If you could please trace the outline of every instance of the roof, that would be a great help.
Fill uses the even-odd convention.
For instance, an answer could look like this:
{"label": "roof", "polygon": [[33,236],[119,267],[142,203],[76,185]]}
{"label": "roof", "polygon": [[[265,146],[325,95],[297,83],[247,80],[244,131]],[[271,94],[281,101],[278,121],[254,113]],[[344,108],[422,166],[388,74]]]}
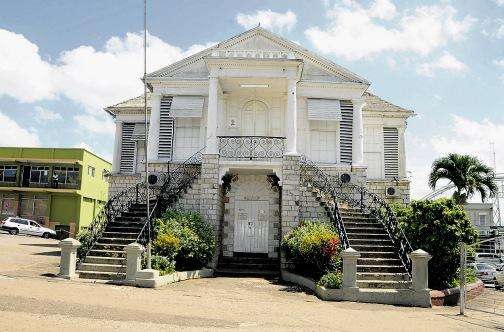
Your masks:
{"label": "roof", "polygon": [[320,65],[354,82],[369,85],[370,83],[365,79],[345,68],[304,48],[299,45],[280,36],[275,34],[259,26],[239,34],[193,55],[162,68],[147,75],[147,79],[167,76],[168,74],[185,66],[201,59],[210,54],[212,50],[224,48],[234,45],[245,39],[256,35],[260,35],[270,39],[275,42],[307,58],[311,58]]}
{"label": "roof", "polygon": [[368,111],[385,112],[398,112],[407,113],[413,115],[414,111],[400,107],[385,100],[369,92],[365,92],[363,96],[366,103],[363,109]]}
{"label": "roof", "polygon": [[[113,116],[115,116],[116,112],[114,111],[117,109],[139,109],[144,107],[144,96],[142,93],[142,95],[126,100],[111,106],[105,107],[107,108],[103,109]],[[150,99],[151,93],[147,93],[147,108],[150,108]]]}

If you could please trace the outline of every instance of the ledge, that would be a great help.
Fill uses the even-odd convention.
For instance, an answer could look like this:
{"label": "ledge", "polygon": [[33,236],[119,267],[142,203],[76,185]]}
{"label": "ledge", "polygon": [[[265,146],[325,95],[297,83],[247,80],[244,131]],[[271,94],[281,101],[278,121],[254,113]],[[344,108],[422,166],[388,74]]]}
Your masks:
{"label": "ledge", "polygon": [[[431,301],[433,306],[453,306],[457,305],[459,301],[460,291],[459,287],[452,288],[441,290],[431,290],[430,293]],[[482,294],[485,288],[483,282],[480,280],[478,280],[474,283],[466,285],[466,296],[468,300],[472,299]]]}
{"label": "ledge", "polygon": [[144,288],[156,288],[164,286],[173,283],[190,279],[208,278],[213,276],[213,269],[209,269],[205,268],[200,270],[186,271],[176,272],[163,276],[159,276],[159,271],[153,270],[142,270],[137,273],[135,283],[136,286]]}

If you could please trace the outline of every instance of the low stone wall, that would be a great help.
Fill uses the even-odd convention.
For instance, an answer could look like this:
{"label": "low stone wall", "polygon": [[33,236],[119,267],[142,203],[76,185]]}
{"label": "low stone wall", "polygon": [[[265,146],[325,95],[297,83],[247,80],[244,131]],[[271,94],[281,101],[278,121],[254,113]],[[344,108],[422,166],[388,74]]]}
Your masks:
{"label": "low stone wall", "polygon": [[206,269],[187,271],[175,272],[167,275],[161,276],[159,275],[159,271],[153,270],[142,270],[137,272],[137,276],[134,282],[134,285],[144,288],[156,288],[164,286],[172,283],[191,279],[195,279],[213,277],[213,269]]}
{"label": "low stone wall", "polygon": [[[378,195],[383,198],[389,203],[395,203],[408,204],[410,201],[410,182],[407,180],[401,180],[397,181],[391,180],[375,180],[369,179],[366,181],[366,185],[369,191]],[[392,197],[386,196],[386,188],[393,187],[396,189],[396,195]]]}
{"label": "low stone wall", "polygon": [[[458,287],[441,290],[430,290],[431,301],[433,306],[454,306],[458,304],[460,295],[460,290]],[[484,292],[485,288],[483,283],[478,279],[476,283],[468,284],[466,288],[467,295],[466,293],[467,300],[471,300],[480,295]]]}

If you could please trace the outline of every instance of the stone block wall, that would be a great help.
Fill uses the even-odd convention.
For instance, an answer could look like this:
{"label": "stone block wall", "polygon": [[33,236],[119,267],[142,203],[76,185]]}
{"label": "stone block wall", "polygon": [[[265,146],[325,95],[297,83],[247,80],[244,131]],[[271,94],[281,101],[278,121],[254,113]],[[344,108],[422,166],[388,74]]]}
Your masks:
{"label": "stone block wall", "polygon": [[175,209],[183,211],[200,213],[201,189],[201,177],[194,181],[191,187],[187,189],[187,190],[179,199],[174,206]]}
{"label": "stone block wall", "polygon": [[329,219],[325,210],[320,204],[319,202],[313,194],[309,189],[302,185],[301,184],[300,191],[299,218],[301,221],[306,220],[315,220],[328,221]]}
{"label": "stone block wall", "polygon": [[142,181],[142,177],[141,174],[111,174],[108,179],[109,183],[109,199],[129,187],[133,186]]}
{"label": "stone block wall", "polygon": [[[385,199],[389,204],[393,203],[408,204],[410,201],[410,180],[401,180],[397,181],[391,180],[367,180],[366,185],[369,191],[378,195]],[[396,190],[396,195],[393,197],[387,197],[385,193],[387,187],[394,187]]]}
{"label": "stone block wall", "polygon": [[280,241],[280,211],[279,188],[275,187],[272,188],[271,184],[267,181],[267,175],[266,174],[237,174],[237,180],[231,183],[231,188],[225,198],[224,211],[224,217],[222,233],[222,254],[225,256],[232,256],[234,251],[234,237],[236,201],[248,201],[267,200],[269,203],[268,248],[268,256],[274,259],[278,257]]}
{"label": "stone block wall", "polygon": [[[285,235],[299,224],[300,185],[300,166],[299,162],[300,158],[299,156],[284,156],[282,163],[282,181],[281,204],[281,238]],[[287,262],[281,254],[281,262],[282,268],[287,268],[288,266]]]}

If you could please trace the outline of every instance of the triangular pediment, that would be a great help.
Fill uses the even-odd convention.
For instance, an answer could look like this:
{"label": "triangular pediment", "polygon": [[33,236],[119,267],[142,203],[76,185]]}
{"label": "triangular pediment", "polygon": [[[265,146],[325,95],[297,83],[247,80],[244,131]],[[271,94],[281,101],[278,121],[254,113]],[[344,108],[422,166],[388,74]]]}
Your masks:
{"label": "triangular pediment", "polygon": [[307,50],[295,43],[274,34],[269,31],[259,27],[256,27],[209,48],[205,50],[157,71],[147,75],[147,78],[182,78],[189,79],[204,78],[208,77],[208,70],[205,62],[205,58],[211,56],[213,50],[239,50],[243,51],[247,50],[264,51],[282,51],[291,52],[296,59],[302,59],[304,63],[303,74],[301,79],[308,81],[333,82],[347,82],[354,83],[369,84],[366,80],[338,65]]}

